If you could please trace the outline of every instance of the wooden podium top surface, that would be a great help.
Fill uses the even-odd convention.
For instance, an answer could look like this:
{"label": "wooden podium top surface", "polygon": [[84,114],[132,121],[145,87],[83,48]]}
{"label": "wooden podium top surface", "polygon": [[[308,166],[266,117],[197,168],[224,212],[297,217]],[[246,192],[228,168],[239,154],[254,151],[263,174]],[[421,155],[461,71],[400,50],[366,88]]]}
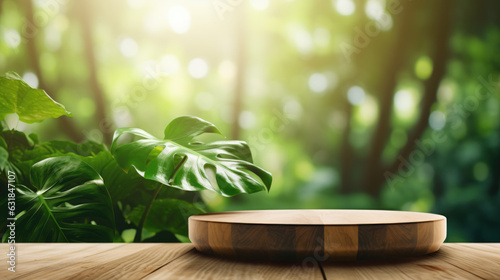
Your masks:
{"label": "wooden podium top surface", "polygon": [[447,219],[444,216],[436,214],[401,211],[369,210],[319,210],[270,210],[240,211],[200,214],[189,218],[195,221],[247,224],[261,224],[266,225],[270,224],[279,225],[363,225],[386,224],[399,224],[410,223],[433,222]]}

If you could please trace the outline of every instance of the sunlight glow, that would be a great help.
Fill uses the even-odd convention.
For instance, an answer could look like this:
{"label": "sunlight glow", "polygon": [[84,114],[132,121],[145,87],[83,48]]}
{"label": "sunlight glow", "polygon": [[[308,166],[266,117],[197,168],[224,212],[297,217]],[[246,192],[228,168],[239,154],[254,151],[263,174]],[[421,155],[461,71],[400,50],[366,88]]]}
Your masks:
{"label": "sunlight glow", "polygon": [[142,7],[145,1],[146,0],[127,0],[127,4],[132,8],[134,9],[138,9]]}
{"label": "sunlight glow", "polygon": [[283,105],[283,111],[288,118],[296,120],[301,118],[302,114],[303,114],[303,110],[302,106],[296,98],[292,96],[289,96]]}
{"label": "sunlight glow", "polygon": [[254,9],[259,10],[266,10],[268,8],[269,4],[269,0],[250,0],[250,4]]}
{"label": "sunlight glow", "polygon": [[318,27],[320,28],[316,28],[313,33],[313,39],[315,44],[320,47],[325,47],[329,45],[330,43],[330,33],[326,28]]}
{"label": "sunlight glow", "polygon": [[214,104],[214,99],[213,95],[207,92],[201,92],[197,94],[195,98],[195,103],[198,108],[204,111],[208,111],[208,110],[212,109],[212,108]]}
{"label": "sunlight glow", "polygon": [[366,96],[365,92],[361,87],[357,86],[354,86],[348,89],[347,96],[348,100],[352,105],[357,106],[362,104],[365,100]]}
{"label": "sunlight glow", "polygon": [[169,9],[168,14],[168,21],[170,25],[170,26],[175,33],[182,34],[186,33],[190,29],[191,23],[191,17],[189,12],[188,9],[182,6],[174,6]]}
{"label": "sunlight glow", "polygon": [[307,54],[311,52],[313,47],[312,37],[311,35],[306,28],[299,24],[293,24],[289,26],[289,33],[291,38],[297,47],[297,48],[301,54]]}
{"label": "sunlight glow", "polygon": [[328,85],[328,81],[325,75],[320,73],[313,73],[309,78],[308,83],[309,87],[313,92],[317,93],[321,93],[325,91],[327,89]]}
{"label": "sunlight glow", "polygon": [[120,44],[120,51],[124,57],[132,57],[136,55],[138,51],[138,45],[136,41],[131,38],[126,38],[122,40]]}
{"label": "sunlight glow", "polygon": [[225,60],[221,62],[218,67],[218,72],[220,76],[224,78],[231,79],[235,77],[236,75],[236,66],[234,62],[230,60]]}
{"label": "sunlight glow", "polygon": [[175,55],[171,54],[162,57],[160,64],[160,69],[162,74],[164,74],[168,76],[172,75],[176,73],[180,67],[180,64],[178,59]]}
{"label": "sunlight glow", "polygon": [[333,3],[335,8],[339,14],[346,16],[353,14],[355,10],[355,5],[353,1],[351,0],[334,0],[334,2]]}
{"label": "sunlight glow", "polygon": [[188,69],[189,74],[194,78],[199,79],[200,79],[206,76],[208,72],[208,65],[205,60],[204,60],[200,58],[195,58],[189,62]]}
{"label": "sunlight glow", "polygon": [[156,33],[161,31],[167,23],[167,19],[164,18],[163,14],[158,11],[151,11],[144,17],[144,21],[143,24],[146,31],[150,33]]}

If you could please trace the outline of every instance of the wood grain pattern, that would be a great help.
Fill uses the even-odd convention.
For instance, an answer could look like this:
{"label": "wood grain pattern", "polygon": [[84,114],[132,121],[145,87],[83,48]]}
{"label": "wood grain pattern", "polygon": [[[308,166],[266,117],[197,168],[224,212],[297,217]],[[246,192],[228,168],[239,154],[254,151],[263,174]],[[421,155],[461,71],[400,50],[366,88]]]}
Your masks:
{"label": "wood grain pattern", "polygon": [[0,244],[0,279],[172,279],[500,279],[500,244],[443,244],[438,252],[419,257],[391,260],[344,262],[316,262],[311,258],[305,258],[298,262],[241,261],[214,257],[198,253],[192,244],[16,244],[18,260],[16,273],[7,271],[6,255],[8,244]]}
{"label": "wood grain pattern", "polygon": [[324,229],[325,243],[325,247],[324,249],[327,253],[327,257],[333,260],[355,260],[357,257],[359,243],[358,230],[358,226],[325,226]]}
{"label": "wood grain pattern", "polygon": [[446,237],[446,218],[440,215],[414,212],[369,210],[266,210],[262,211],[246,211],[226,212],[191,216],[189,220],[189,235],[197,250],[204,253],[228,257],[236,257],[245,259],[298,260],[308,257],[323,261],[328,259],[332,261],[341,260],[365,260],[417,256],[437,251]]}
{"label": "wood grain pattern", "polygon": [[460,269],[443,259],[443,256],[450,254],[453,250],[444,243],[442,247],[438,252],[420,257],[388,261],[368,261],[350,262],[334,263],[330,262],[322,264],[326,279],[392,279],[396,280],[405,279],[480,279],[473,273]]}
{"label": "wood grain pattern", "polygon": [[191,279],[195,280],[206,279],[220,280],[229,279],[236,279],[240,280],[251,279],[260,279],[264,280],[273,279],[323,279],[320,268],[319,267],[309,266],[305,266],[299,263],[248,261],[241,261],[224,258],[219,258],[202,254],[196,251],[190,251],[189,253],[177,259],[168,265],[164,267],[144,278],[145,280],[182,279]]}

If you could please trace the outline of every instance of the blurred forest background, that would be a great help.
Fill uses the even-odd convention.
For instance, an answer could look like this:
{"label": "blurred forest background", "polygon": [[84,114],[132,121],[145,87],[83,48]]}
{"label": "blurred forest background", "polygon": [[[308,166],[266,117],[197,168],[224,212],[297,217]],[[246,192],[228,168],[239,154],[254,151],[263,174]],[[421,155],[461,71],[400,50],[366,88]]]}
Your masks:
{"label": "blurred forest background", "polygon": [[205,202],[207,211],[298,208],[333,208],[390,209],[441,213],[448,218],[448,242],[500,241],[500,1],[322,0],[311,1],[289,0],[240,0],[126,1],[2,0],[0,4],[0,72],[16,71],[34,87],[42,88],[74,114],[73,118],[63,117],[28,126],[11,117],[9,127],[40,134],[40,140],[63,139],[78,141],[88,139],[109,144],[114,130],[126,126],[139,127],[160,137],[169,120],[181,115],[195,115],[212,122],[230,139],[242,139],[249,143],[256,163],[272,173],[275,179],[270,192],[226,198],[208,192],[194,198]]}

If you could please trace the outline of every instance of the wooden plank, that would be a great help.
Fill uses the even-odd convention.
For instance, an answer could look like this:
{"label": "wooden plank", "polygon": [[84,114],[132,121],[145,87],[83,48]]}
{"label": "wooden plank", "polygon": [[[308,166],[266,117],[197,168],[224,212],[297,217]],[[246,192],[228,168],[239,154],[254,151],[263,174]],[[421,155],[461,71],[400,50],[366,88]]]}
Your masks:
{"label": "wooden plank", "polygon": [[[2,264],[0,272],[0,279],[139,279],[143,277],[147,279],[273,279],[323,279],[319,264],[311,258],[306,258],[301,262],[282,262],[240,261],[232,259],[223,259],[198,253],[191,244],[136,244],[16,244],[18,258],[15,274],[7,270],[6,255],[8,244],[0,244]],[[439,251],[423,257],[382,261],[331,262],[321,264],[327,279],[481,279],[500,279],[500,244],[448,244],[443,245]]]}
{"label": "wooden plank", "polygon": [[[60,250],[54,250],[54,244],[40,243],[35,243],[27,244],[23,243],[19,244],[19,242],[16,246],[16,252],[18,259],[18,263],[28,264],[34,261],[40,261],[48,258],[57,259],[61,254]],[[74,244],[64,244],[66,250],[73,252],[80,252],[84,253],[88,251],[92,253],[92,248],[99,246],[98,244],[88,244],[88,246],[83,247],[82,244],[72,243]],[[1,254],[0,261],[4,262],[7,258],[6,254]],[[2,252],[4,252],[3,247],[4,244],[2,244]],[[5,246],[5,252],[9,246]],[[25,268],[23,265],[23,269]]]}
{"label": "wooden plank", "polygon": [[149,280],[156,279],[212,279],[216,280],[231,279],[236,279],[240,280],[249,279],[323,279],[319,265],[314,266],[309,263],[273,262],[240,261],[232,259],[224,259],[202,254],[193,250],[175,260],[154,272],[144,278]]}
{"label": "wooden plank", "polygon": [[75,273],[70,276],[61,278],[62,279],[90,279],[94,280],[103,279],[139,279],[164,266],[189,251],[194,251],[194,247],[190,244],[176,243],[178,244],[152,244],[153,246],[140,250],[136,250],[126,256],[122,256],[111,261],[104,261],[99,265],[87,269],[79,272],[76,269]]}
{"label": "wooden plank", "polygon": [[484,279],[500,279],[500,250],[495,251],[487,250],[483,248],[461,244],[444,244],[442,250],[444,247],[446,254],[442,254],[442,259],[458,268],[478,276]]}
{"label": "wooden plank", "polygon": [[449,246],[444,246],[441,250],[435,253],[421,257],[417,257],[405,259],[378,261],[366,261],[335,263],[321,263],[327,280],[328,279],[392,279],[396,280],[403,279],[420,279],[424,280],[429,279],[481,279],[481,278],[467,271],[458,268],[443,259],[444,255],[454,254],[453,248]]}
{"label": "wooden plank", "polygon": [[[20,261],[18,262],[17,271],[11,275],[7,275],[12,279],[61,279],[77,272],[92,268],[103,263],[132,254],[143,249],[147,249],[153,246],[149,244],[122,244],[52,244],[52,251],[58,252],[56,256],[44,257],[41,253],[39,259],[26,263],[22,261],[23,251],[24,244],[20,244],[19,249]],[[0,271],[0,279],[2,271]]]}
{"label": "wooden plank", "polygon": [[[472,248],[484,251],[489,252],[496,254],[500,254],[500,243],[455,243],[453,246],[456,244],[462,245],[463,246]],[[448,245],[446,246],[451,245],[453,244],[446,244]]]}
{"label": "wooden plank", "polygon": [[[110,249],[120,247],[126,244],[39,244],[16,244],[16,253],[18,257],[16,260],[16,273],[7,272],[7,262],[0,272],[0,278],[11,279],[50,279],[54,272],[60,276],[59,272],[64,271],[74,271],[79,269],[78,263],[86,264],[85,260],[109,251]],[[34,246],[37,250],[30,249]]]}

